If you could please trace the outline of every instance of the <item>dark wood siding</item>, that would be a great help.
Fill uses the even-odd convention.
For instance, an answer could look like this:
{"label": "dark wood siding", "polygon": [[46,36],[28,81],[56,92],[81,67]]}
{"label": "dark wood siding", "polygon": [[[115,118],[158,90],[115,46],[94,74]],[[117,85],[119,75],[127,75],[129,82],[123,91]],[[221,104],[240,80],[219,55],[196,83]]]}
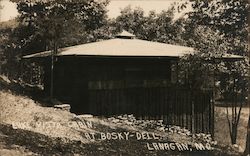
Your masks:
{"label": "dark wood siding", "polygon": [[[169,61],[164,60],[152,59],[127,59],[121,58],[119,59],[109,58],[58,58],[55,64],[54,81],[54,94],[61,99],[70,102],[74,99],[81,97],[79,102],[87,103],[89,97],[83,98],[83,96],[88,95],[88,90],[103,89],[115,89],[139,87],[144,87],[157,86],[168,85],[171,78],[170,71],[170,65]],[[50,72],[47,72],[46,78],[50,76]],[[47,89],[50,83],[48,82]],[[50,71],[49,67],[47,70]]]}
{"label": "dark wood siding", "polygon": [[[201,132],[212,133],[211,123],[213,115],[211,99],[212,95],[210,91],[190,91],[189,89],[177,87],[171,84],[171,65],[170,60],[166,58],[162,59],[156,58],[128,58],[96,57],[62,57],[55,60],[54,85],[54,93],[56,97],[63,102],[71,104],[72,111],[76,113],[88,113],[96,115],[101,115],[134,114],[137,118],[156,119],[164,119],[165,123],[169,125],[179,125],[197,132]],[[50,71],[48,67],[47,76],[49,76]],[[49,82],[47,82],[47,87],[49,87]],[[49,81],[48,77],[46,80]]]}

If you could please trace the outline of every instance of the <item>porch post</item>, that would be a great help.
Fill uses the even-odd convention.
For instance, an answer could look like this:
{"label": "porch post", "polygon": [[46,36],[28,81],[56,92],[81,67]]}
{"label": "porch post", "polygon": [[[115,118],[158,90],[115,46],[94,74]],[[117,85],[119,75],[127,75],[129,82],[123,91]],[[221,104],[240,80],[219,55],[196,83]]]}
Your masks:
{"label": "porch post", "polygon": [[211,131],[210,129],[212,138],[214,141],[214,121],[215,123],[214,116],[214,112],[215,98],[215,69],[213,69],[213,83],[212,96],[211,111],[211,120],[210,124],[211,122],[210,128],[211,126]]}

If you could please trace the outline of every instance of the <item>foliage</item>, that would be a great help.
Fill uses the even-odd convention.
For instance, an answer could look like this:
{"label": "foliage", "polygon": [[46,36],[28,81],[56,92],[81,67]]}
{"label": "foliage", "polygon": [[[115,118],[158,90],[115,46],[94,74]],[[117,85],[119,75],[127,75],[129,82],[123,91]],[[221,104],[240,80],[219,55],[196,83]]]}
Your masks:
{"label": "foliage", "polygon": [[100,31],[105,29],[107,24],[106,6],[109,2],[105,0],[101,1],[87,0],[74,0],[44,1],[17,1],[17,8],[20,14],[18,18],[19,22],[18,27],[11,31],[7,40],[4,45],[4,55],[6,62],[3,66],[5,73],[12,77],[17,79],[18,77],[22,76],[21,70],[20,59],[23,55],[34,53],[47,50],[53,50],[62,47],[74,45],[93,41]]}
{"label": "foliage", "polygon": [[[30,42],[35,41],[36,43],[41,42],[46,46],[48,46],[47,49],[52,49],[51,41],[56,40],[60,46],[70,45],[77,44],[84,42],[85,31],[92,31],[104,25],[106,21],[106,11],[105,7],[108,3],[105,1],[98,2],[91,0],[79,0],[69,1],[61,0],[59,1],[50,1],[46,2],[40,1],[33,3],[22,2],[18,3],[18,10],[21,14],[20,19],[24,27],[27,31],[27,36],[24,36],[25,42]],[[35,48],[27,48],[33,50]]]}
{"label": "foliage", "polygon": [[201,25],[208,26],[214,30],[214,31],[218,31],[221,35],[225,36],[225,38],[230,44],[231,49],[228,50],[228,53],[232,53],[241,55],[245,55],[246,51],[246,45],[248,32],[247,30],[248,26],[247,19],[249,5],[247,1],[243,0],[223,0],[205,1],[199,0],[197,1],[191,0],[192,4],[193,10],[192,12],[188,13],[188,19],[190,24],[194,26],[197,25]]}
{"label": "foliage", "polygon": [[179,36],[181,35],[179,35],[181,31],[181,25],[180,21],[175,22],[173,19],[174,17],[174,7],[172,7],[168,10],[157,14],[155,11],[151,11],[147,17],[144,12],[141,8],[137,8],[133,10],[129,5],[128,7],[127,7],[121,11],[121,15],[116,18],[116,24],[119,29],[119,30],[124,29],[136,35],[138,38],[153,41],[175,44],[181,42]]}
{"label": "foliage", "polygon": [[224,38],[222,37],[217,33],[208,27],[200,26],[196,26],[198,27],[194,30],[193,37],[188,40],[189,44],[193,43],[193,48],[194,46],[197,51],[193,54],[184,56],[180,61],[179,64],[180,71],[179,72],[179,83],[184,84],[186,84],[189,88],[204,89],[213,88],[214,79],[213,78],[213,73],[215,69],[216,71],[215,60],[217,58],[221,58],[223,54],[227,53],[226,48],[228,45],[227,43],[223,42]]}
{"label": "foliage", "polygon": [[[242,92],[245,97],[247,90],[247,79],[248,59],[240,61],[233,61],[218,59],[214,58],[220,58],[227,53],[232,54],[236,54],[246,56],[248,51],[247,42],[247,31],[248,25],[246,20],[247,18],[247,12],[248,4],[244,1],[219,0],[213,1],[195,1],[191,0],[193,9],[191,12],[187,13],[187,18],[183,21],[184,30],[182,34],[183,40],[185,40],[187,45],[193,47],[199,52],[193,56],[184,59],[186,64],[189,64],[188,68],[183,70],[188,70],[191,75],[196,72],[204,73],[204,66],[212,66],[214,71],[218,73],[216,78],[217,86],[222,95],[225,99],[231,91],[230,88],[231,79],[237,78],[236,84],[237,92]],[[201,76],[200,82],[204,78]],[[208,60],[205,63],[204,60]]]}
{"label": "foliage", "polygon": [[[183,57],[179,64],[179,83],[186,85],[193,88],[212,88],[214,83],[212,76],[214,71],[219,74],[216,80],[218,89],[221,93],[220,93],[225,99],[229,91],[227,87],[229,80],[225,79],[225,75],[232,75],[228,72],[230,68],[229,65],[235,67],[241,76],[238,81],[238,88],[247,88],[246,78],[247,60],[239,62],[234,62],[226,63],[214,58],[220,58],[227,53],[246,55],[247,49],[246,35],[247,26],[245,18],[247,5],[243,2],[236,3],[233,1],[192,1],[193,11],[188,13],[187,14],[187,18],[181,18],[173,21],[174,13],[176,12],[175,7],[157,14],[152,10],[147,17],[141,8],[131,9],[131,7],[127,7],[121,11],[121,15],[116,19],[116,23],[120,30],[123,29],[127,30],[142,39],[167,43],[183,45],[193,47],[198,51],[195,55]],[[240,31],[236,29],[228,29],[222,25],[226,23],[227,25],[231,24],[235,28],[241,28]],[[185,7],[186,3],[182,3],[178,9],[179,10]],[[246,89],[242,89],[243,92],[246,93]],[[228,17],[226,13],[230,13]]]}
{"label": "foliage", "polygon": [[[212,71],[216,74],[215,81],[216,86],[220,93],[221,97],[232,105],[232,119],[230,120],[227,112],[228,123],[229,125],[232,144],[236,144],[237,132],[237,128],[240,116],[242,105],[248,92],[248,77],[249,59],[246,57],[242,60],[238,61],[227,59],[215,59],[219,56],[220,58],[227,53],[241,55],[241,56],[247,56],[248,49],[247,44],[247,36],[248,32],[247,15],[249,5],[244,0],[234,1],[233,0],[197,1],[191,0],[193,9],[193,11],[187,14],[188,18],[185,22],[185,30],[184,36],[187,41],[187,45],[194,47],[200,52],[188,58],[183,63],[187,65],[187,69],[184,65],[184,70],[189,70],[188,75],[196,75],[188,79],[194,80],[197,85],[200,81],[201,87],[204,83],[201,75],[201,79],[195,80],[193,79],[197,78],[197,71],[204,75],[204,66],[212,67]],[[201,32],[196,33],[200,27],[205,28]],[[206,83],[214,83],[211,81],[205,81]],[[237,109],[238,103],[240,103],[240,108]],[[204,55],[207,63],[204,63]],[[195,86],[192,83],[191,86]]]}

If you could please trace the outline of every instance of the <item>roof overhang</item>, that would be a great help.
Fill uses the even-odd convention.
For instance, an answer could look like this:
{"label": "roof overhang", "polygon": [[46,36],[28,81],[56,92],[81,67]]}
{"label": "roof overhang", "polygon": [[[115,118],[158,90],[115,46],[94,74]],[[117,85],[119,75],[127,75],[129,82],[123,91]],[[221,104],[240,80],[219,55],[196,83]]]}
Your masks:
{"label": "roof overhang", "polygon": [[[169,58],[176,59],[189,54],[191,55],[195,53],[194,48],[176,45],[148,41],[136,39],[122,39],[116,38],[118,39],[113,39],[102,41],[84,44],[63,48],[59,49],[57,54],[54,55],[57,57],[64,57],[68,56],[81,57],[138,57],[146,57],[165,58]],[[44,58],[48,57],[52,55],[52,51],[46,51],[29,55],[23,56],[23,59]],[[235,60],[240,60],[245,58],[242,56],[230,54],[226,54],[214,59]]]}

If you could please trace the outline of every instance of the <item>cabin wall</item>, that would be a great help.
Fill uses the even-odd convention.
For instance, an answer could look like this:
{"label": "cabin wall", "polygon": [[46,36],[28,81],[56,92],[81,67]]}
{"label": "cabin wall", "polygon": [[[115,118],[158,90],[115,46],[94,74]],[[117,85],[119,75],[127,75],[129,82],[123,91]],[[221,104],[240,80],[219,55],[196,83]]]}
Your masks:
{"label": "cabin wall", "polygon": [[[55,62],[54,71],[54,95],[59,99],[65,102],[71,103],[73,111],[80,113],[90,113],[89,100],[90,99],[89,94],[91,90],[99,90],[131,88],[140,87],[150,87],[157,86],[168,85],[171,79],[171,75],[170,62],[165,60],[163,61],[156,59],[126,58],[127,59],[121,58],[117,59],[111,58],[57,58]],[[50,77],[50,72],[47,72],[47,76]]]}
{"label": "cabin wall", "polygon": [[[164,119],[165,123],[177,125],[200,132],[204,132],[208,133],[212,132],[211,122],[213,115],[211,100],[212,96],[211,91],[192,91],[186,88],[178,88],[171,84],[173,77],[171,74],[171,61],[167,59],[149,58],[114,58],[62,57],[55,60],[54,77],[54,96],[64,103],[71,103],[72,112],[81,114],[86,113],[97,115],[134,114],[137,118],[160,119]],[[47,76],[47,86],[49,88],[49,80]],[[48,77],[51,72],[47,72]]]}

